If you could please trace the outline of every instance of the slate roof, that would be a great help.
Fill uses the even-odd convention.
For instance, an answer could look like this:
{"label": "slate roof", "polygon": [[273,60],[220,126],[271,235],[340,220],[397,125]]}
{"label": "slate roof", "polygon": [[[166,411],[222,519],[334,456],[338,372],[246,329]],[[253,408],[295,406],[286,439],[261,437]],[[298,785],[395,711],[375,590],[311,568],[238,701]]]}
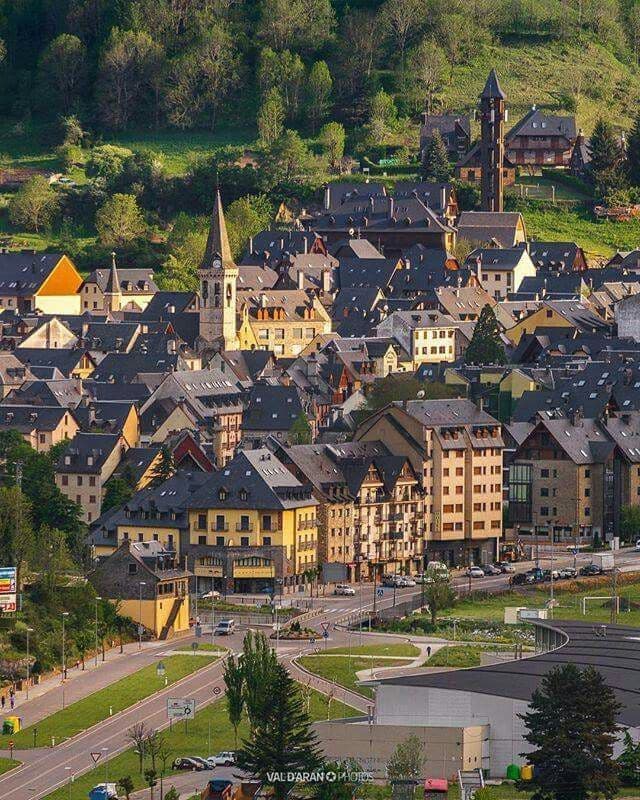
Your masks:
{"label": "slate roof", "polygon": [[506,135],[506,146],[518,136],[549,137],[563,137],[571,143],[576,137],[576,121],[574,116],[565,116],[549,114],[540,110],[534,106],[512,127]]}
{"label": "slate roof", "polygon": [[38,290],[53,271],[63,256],[63,253],[35,253],[31,250],[21,252],[6,252],[0,253],[0,296],[11,296],[26,297],[31,296]]}
{"label": "slate roof", "polygon": [[133,402],[96,402],[86,403],[82,402],[75,410],[76,417],[82,430],[88,432],[121,433],[132,408]]}
{"label": "slate roof", "polygon": [[504,248],[477,248],[470,253],[465,261],[465,265],[471,268],[475,267],[477,258],[481,258],[481,267],[483,271],[489,271],[493,270],[504,271],[511,271],[517,268],[521,261],[526,258],[528,254],[524,248],[516,247]]}
{"label": "slate roof", "polygon": [[[149,294],[154,293],[159,291],[154,279],[154,274],[152,270],[146,269],[117,268],[117,272],[119,280],[120,292],[124,295]],[[86,279],[84,283],[95,283],[104,293],[107,289],[107,285],[109,280],[110,272],[109,268],[93,270]]]}
{"label": "slate roof", "polygon": [[[408,414],[426,427],[454,425],[500,425],[494,417],[479,409],[471,400],[461,399],[443,399],[441,400],[414,400],[408,401],[405,409]],[[403,401],[396,401],[392,405],[403,408]]]}
{"label": "slate roof", "polygon": [[104,322],[93,322],[83,326],[82,335],[82,340],[87,349],[104,353],[114,351],[127,352],[140,329],[139,324],[134,322],[123,322],[116,324]]}
{"label": "slate roof", "polygon": [[57,405],[65,407],[75,407],[82,400],[82,386],[77,378],[47,381],[30,379],[18,388],[12,390],[2,401],[3,405],[10,404],[37,406],[52,406]]}
{"label": "slate roof", "polygon": [[259,509],[269,510],[298,508],[314,504],[310,486],[302,484],[276,457],[272,452],[265,448],[241,451],[222,469],[212,474],[207,474],[205,482],[189,499],[189,508],[196,509],[200,508]]}
{"label": "slate roof", "polygon": [[501,247],[510,248],[516,244],[516,233],[518,224],[522,219],[522,215],[518,212],[490,212],[463,211],[457,223],[458,239],[466,239],[472,242],[477,241],[485,243],[495,239]]}
{"label": "slate roof", "polygon": [[[114,450],[120,446],[121,438],[119,434],[90,433],[79,432],[61,453],[55,469],[57,473],[81,473],[96,474],[100,472],[105,462]],[[67,458],[71,459],[70,464],[66,463]]]}
{"label": "slate roof", "polygon": [[60,425],[66,414],[75,415],[68,408],[60,406],[0,405],[0,429],[15,429],[21,432],[42,431],[53,431]]}
{"label": "slate roof", "polygon": [[[148,305],[140,314],[140,319],[151,320],[156,320],[163,319],[172,321],[172,314],[185,312],[194,307],[197,301],[197,294],[193,292],[165,291],[158,291],[152,298]],[[174,311],[169,310],[173,307]]]}
{"label": "slate roof", "polygon": [[77,369],[83,356],[86,355],[92,360],[85,350],[76,348],[65,349],[57,348],[17,348],[14,352],[15,356],[24,364],[30,367],[54,367],[60,371],[64,376],[69,377],[74,370]]}
{"label": "slate roof", "polygon": [[579,245],[574,242],[545,242],[536,240],[530,242],[529,249],[529,254],[536,267],[543,269],[561,270],[570,269],[580,254],[584,255]]}
{"label": "slate roof", "polygon": [[486,99],[505,99],[505,96],[500,86],[496,71],[493,67],[489,74],[481,95],[481,98]]}
{"label": "slate roof", "polygon": [[93,381],[102,382],[129,383],[135,380],[138,375],[151,373],[162,374],[178,369],[186,369],[187,365],[181,355],[165,353],[156,354],[144,353],[139,351],[130,353],[108,353],[92,374]]}
{"label": "slate roof", "polygon": [[250,390],[247,404],[243,416],[242,426],[243,432],[260,431],[279,431],[288,432],[295,421],[303,412],[303,408],[298,391],[294,386],[256,384]]}
{"label": "slate roof", "polygon": [[363,238],[351,238],[338,241],[331,248],[332,254],[339,259],[380,259],[384,258],[383,254],[368,240]]}
{"label": "slate roof", "polygon": [[384,290],[389,286],[398,268],[399,259],[364,259],[353,260],[341,259],[338,274],[339,288],[374,287]]}

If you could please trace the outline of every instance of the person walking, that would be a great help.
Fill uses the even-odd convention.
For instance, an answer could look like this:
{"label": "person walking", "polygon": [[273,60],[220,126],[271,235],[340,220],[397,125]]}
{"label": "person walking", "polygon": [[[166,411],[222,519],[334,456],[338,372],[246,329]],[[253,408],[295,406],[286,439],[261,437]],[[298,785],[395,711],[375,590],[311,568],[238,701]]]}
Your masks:
{"label": "person walking", "polygon": [[10,697],[10,706],[11,710],[13,710],[15,705],[15,698],[13,694]]}
{"label": "person walking", "polygon": [[0,703],[2,711],[4,712],[6,703],[6,696],[3,694],[0,699]]}

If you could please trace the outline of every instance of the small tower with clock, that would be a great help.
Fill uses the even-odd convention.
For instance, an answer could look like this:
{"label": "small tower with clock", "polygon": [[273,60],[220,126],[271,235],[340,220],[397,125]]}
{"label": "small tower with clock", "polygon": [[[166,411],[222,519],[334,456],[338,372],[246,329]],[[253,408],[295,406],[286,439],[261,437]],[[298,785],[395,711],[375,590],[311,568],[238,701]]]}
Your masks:
{"label": "small tower with clock", "polygon": [[238,275],[238,270],[231,253],[219,189],[216,194],[206,249],[198,272],[200,285],[199,338],[203,348],[214,345],[226,350],[237,350],[239,346],[236,328],[236,290]]}

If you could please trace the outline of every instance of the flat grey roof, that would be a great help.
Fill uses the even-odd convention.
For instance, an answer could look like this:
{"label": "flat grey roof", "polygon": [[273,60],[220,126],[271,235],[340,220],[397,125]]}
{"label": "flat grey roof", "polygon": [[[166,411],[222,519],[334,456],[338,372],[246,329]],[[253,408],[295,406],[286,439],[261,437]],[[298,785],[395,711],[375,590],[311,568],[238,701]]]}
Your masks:
{"label": "flat grey roof", "polygon": [[[623,707],[618,718],[623,725],[640,726],[640,628],[621,625],[596,625],[582,621],[549,621],[535,621],[535,625],[560,631],[568,637],[565,645],[536,656],[489,666],[438,673],[427,673],[393,677],[378,681],[382,685],[399,685],[475,692],[528,701],[546,673],[558,665],[573,663],[581,667],[593,666],[602,674],[606,684],[612,688]],[[604,637],[597,635],[597,627],[607,629]]]}

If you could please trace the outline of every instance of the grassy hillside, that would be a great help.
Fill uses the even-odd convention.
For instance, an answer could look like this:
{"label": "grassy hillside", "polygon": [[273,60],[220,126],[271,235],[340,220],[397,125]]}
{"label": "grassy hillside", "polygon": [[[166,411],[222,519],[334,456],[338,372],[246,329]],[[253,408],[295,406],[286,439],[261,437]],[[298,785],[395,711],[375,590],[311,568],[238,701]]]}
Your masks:
{"label": "grassy hillside", "polygon": [[531,37],[489,46],[469,64],[454,68],[450,85],[445,92],[444,105],[453,110],[474,109],[490,68],[495,67],[507,99],[510,124],[516,122],[533,104],[560,113],[569,113],[564,107],[567,97],[576,96],[578,125],[590,132],[598,115],[604,116],[617,126],[628,128],[632,118],[638,111],[640,92],[638,84],[638,71],[620,62],[610,51],[595,43],[564,43],[541,37]]}

